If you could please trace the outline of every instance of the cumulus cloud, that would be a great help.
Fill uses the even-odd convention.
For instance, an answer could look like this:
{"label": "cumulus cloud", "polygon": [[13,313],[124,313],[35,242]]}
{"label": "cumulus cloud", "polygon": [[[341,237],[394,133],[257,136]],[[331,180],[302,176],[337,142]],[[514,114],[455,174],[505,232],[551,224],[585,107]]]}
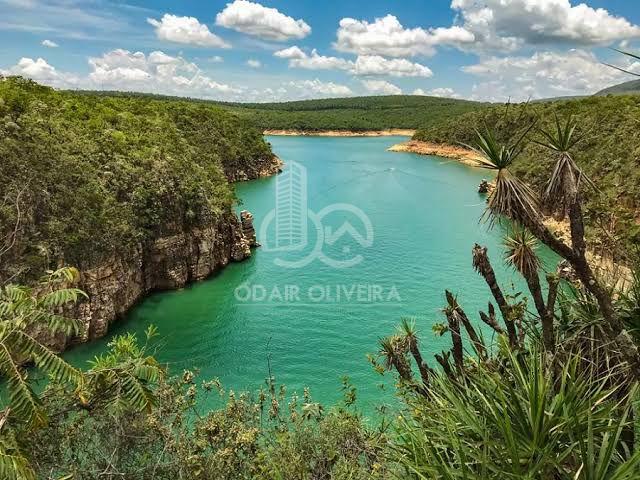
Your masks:
{"label": "cumulus cloud", "polygon": [[594,9],[583,3],[572,6],[569,0],[484,0],[480,3],[476,0],[453,0],[451,6],[458,14],[464,29],[473,33],[476,38],[475,49],[493,49],[507,51],[513,51],[526,44],[538,44],[564,42],[583,45],[609,44],[613,42],[630,38],[640,37],[640,27],[632,24],[624,18],[615,16],[602,8]]}
{"label": "cumulus cloud", "polygon": [[47,39],[43,40],[41,44],[46,47],[51,48],[56,48],[60,45],[50,40]]}
{"label": "cumulus cloud", "polygon": [[355,62],[337,57],[320,55],[314,48],[310,55],[296,46],[274,52],[274,56],[289,60],[289,67],[316,70],[328,69],[333,70],[343,70],[358,76],[388,75],[398,77],[429,77],[433,75],[432,71],[426,66],[403,59],[387,59],[381,56],[373,55],[364,55],[358,56]]}
{"label": "cumulus cloud", "polygon": [[458,99],[462,97],[454,89],[447,87],[440,87],[442,88],[437,88],[426,91],[420,88],[414,90],[412,94],[414,95],[427,96],[431,96],[447,98],[454,98]]}
{"label": "cumulus cloud", "polygon": [[389,75],[397,77],[429,77],[433,76],[433,72],[427,67],[418,63],[412,62],[406,59],[386,59],[380,56],[374,55],[358,56],[353,71],[354,75]]}
{"label": "cumulus cloud", "polygon": [[389,82],[382,80],[363,80],[362,83],[365,88],[368,92],[376,94],[389,95],[398,95],[402,94],[402,90],[397,86]]}
{"label": "cumulus cloud", "polygon": [[287,86],[295,90],[301,90],[306,92],[305,97],[309,98],[313,97],[315,98],[319,96],[326,97],[340,97],[353,95],[352,90],[347,86],[330,82],[323,82],[318,79],[308,80],[293,81],[288,83]]}
{"label": "cumulus cloud", "polygon": [[162,40],[178,43],[204,47],[223,48],[228,48],[231,46],[218,36],[212,33],[206,25],[202,24],[194,17],[181,17],[165,13],[160,21],[152,18],[147,18],[147,22],[155,27],[157,37]]}
{"label": "cumulus cloud", "polygon": [[[504,101],[510,97],[519,101],[529,98],[543,98],[557,96],[582,95],[592,94],[605,87],[624,81],[628,76],[599,62],[593,53],[574,48],[566,53],[548,52],[537,52],[530,56],[490,57],[474,65],[463,67],[464,72],[486,79],[474,85],[472,99]],[[624,68],[640,73],[640,62],[625,61]]]}
{"label": "cumulus cloud", "polygon": [[237,0],[228,4],[216,17],[216,24],[231,29],[268,40],[282,41],[294,38],[298,39],[303,38],[310,34],[311,28],[303,19],[296,20],[280,12],[274,8],[267,8],[260,4],[245,0]]}
{"label": "cumulus cloud", "polygon": [[475,40],[474,34],[464,28],[457,26],[453,26],[449,28],[405,28],[394,15],[387,15],[382,18],[377,18],[371,23],[365,20],[358,20],[351,18],[343,18],[340,22],[334,47],[340,51],[366,55],[380,55],[394,57],[403,57],[419,55],[434,55],[436,45],[452,45],[457,46],[469,44]]}
{"label": "cumulus cloud", "polygon": [[174,57],[159,51],[152,52],[147,56],[141,52],[131,52],[120,48],[106,53],[102,56],[88,59],[92,71],[89,75],[89,80],[102,88],[140,91],[173,95],[192,96],[207,98],[217,98],[221,95],[240,93],[240,90],[229,85],[217,82],[204,74],[196,64],[187,61],[180,57]]}
{"label": "cumulus cloud", "polygon": [[289,67],[294,68],[300,68],[312,70],[350,70],[354,68],[354,63],[345,59],[329,56],[325,56],[318,54],[317,50],[313,49],[310,56],[298,47],[295,46],[274,52],[274,56],[281,58],[289,59]]}
{"label": "cumulus cloud", "polygon": [[0,73],[4,75],[16,75],[30,78],[40,83],[60,88],[74,88],[79,82],[79,78],[72,74],[58,71],[43,58],[35,59],[23,57],[18,63],[7,70],[0,70]]}
{"label": "cumulus cloud", "polygon": [[254,59],[250,59],[246,62],[249,67],[257,69],[257,68],[261,68],[262,64],[260,61]]}

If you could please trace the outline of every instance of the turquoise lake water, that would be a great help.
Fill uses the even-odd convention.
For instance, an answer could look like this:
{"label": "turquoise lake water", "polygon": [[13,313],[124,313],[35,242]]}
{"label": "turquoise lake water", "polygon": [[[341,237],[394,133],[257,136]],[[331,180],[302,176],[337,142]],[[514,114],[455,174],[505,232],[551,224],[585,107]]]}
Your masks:
{"label": "turquoise lake water", "polygon": [[[515,275],[502,264],[500,244],[503,233],[498,226],[490,231],[479,220],[484,208],[484,198],[477,193],[478,182],[489,173],[437,157],[387,152],[388,147],[406,139],[397,137],[350,138],[303,137],[268,137],[275,151],[287,165],[282,175],[240,184],[236,188],[242,203],[237,210],[248,209],[254,214],[258,240],[263,244],[248,261],[231,265],[212,278],[179,291],[157,293],[144,300],[109,335],[132,331],[141,334],[149,324],[157,325],[160,336],[157,357],[176,374],[187,368],[199,368],[202,378],[219,377],[225,387],[237,390],[256,390],[268,375],[268,357],[278,383],[286,384],[290,393],[308,386],[315,400],[330,403],[340,399],[341,376],[347,375],[358,390],[358,402],[364,410],[392,399],[392,389],[380,390],[381,377],[373,371],[365,356],[376,352],[378,339],[393,332],[403,316],[415,316],[426,358],[450,346],[448,339],[435,337],[430,326],[443,321],[444,287],[454,291],[470,317],[477,318],[477,310],[485,308],[490,292],[471,266],[471,250],[475,242],[486,245],[500,281],[508,292],[518,291],[523,284],[510,285]],[[104,350],[109,337],[69,351],[64,357],[79,365]]]}

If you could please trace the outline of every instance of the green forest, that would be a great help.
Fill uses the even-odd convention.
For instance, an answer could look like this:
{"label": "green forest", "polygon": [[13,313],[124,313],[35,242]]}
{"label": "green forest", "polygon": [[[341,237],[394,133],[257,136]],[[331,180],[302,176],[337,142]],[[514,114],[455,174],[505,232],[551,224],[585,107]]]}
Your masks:
{"label": "green forest", "polygon": [[[578,120],[575,133],[576,143],[573,148],[576,161],[597,187],[584,190],[587,223],[589,227],[588,236],[595,246],[607,252],[617,245],[616,254],[627,259],[630,250],[640,243],[640,172],[638,160],[640,156],[640,143],[637,136],[640,113],[640,96],[608,96],[565,101],[494,106],[490,108],[466,114],[459,118],[416,132],[414,139],[430,142],[453,144],[474,145],[477,134],[491,128],[498,140],[505,141],[526,134],[525,148],[514,163],[513,170],[533,186],[541,189],[547,180],[553,160],[544,156],[544,147],[538,143],[545,140],[544,131],[555,127],[556,118],[573,117]],[[602,235],[602,227],[607,231],[607,235]]]}
{"label": "green forest", "polygon": [[227,179],[241,169],[251,174],[259,170],[273,155],[261,132],[235,116],[215,106],[181,100],[159,101],[149,97],[118,97],[89,95],[58,91],[21,78],[8,78],[0,82],[0,179],[3,195],[0,211],[0,235],[12,245],[2,258],[0,278],[35,278],[62,258],[78,268],[87,268],[113,252],[121,252],[147,240],[208,222],[229,212],[236,199]]}
{"label": "green forest", "polygon": [[[319,405],[306,389],[298,397],[270,373],[256,392],[230,391],[216,379],[161,364],[155,359],[158,331],[149,326],[143,339],[130,334],[115,336],[104,353],[82,368],[75,367],[40,342],[38,332],[77,335],[80,323],[67,312],[87,295],[78,286],[82,268],[121,248],[229,213],[236,200],[230,182],[237,170],[258,171],[263,160],[273,156],[249,108],[236,115],[210,104],[144,96],[78,94],[56,91],[18,77],[0,80],[0,181],[3,185],[0,308],[0,479],[179,479],[478,479],[631,480],[640,478],[640,349],[640,271],[632,244],[637,242],[633,213],[638,206],[637,138],[638,98],[608,97],[549,104],[495,106],[469,113],[437,126],[425,120],[415,138],[432,142],[463,143],[476,149],[496,178],[481,220],[506,227],[501,252],[475,244],[467,261],[486,290],[486,308],[472,313],[455,294],[460,285],[435,285],[442,292],[441,319],[430,331],[414,319],[398,319],[398,327],[372,346],[369,361],[374,372],[391,377],[399,408],[371,420],[358,407],[358,391],[344,377],[341,400],[334,405]],[[335,111],[352,128],[370,128],[362,118],[380,117],[375,128],[400,127],[388,112],[415,111],[414,121],[464,112],[418,104],[409,99],[388,98],[384,109],[371,108],[367,100],[318,101],[291,106],[296,116],[304,105],[318,118],[304,120],[321,128],[335,120],[325,112]],[[626,249],[628,277],[612,286],[586,255],[597,244]],[[493,265],[503,260],[522,279],[527,290],[515,296],[497,280]],[[557,238],[544,224],[546,214],[570,223],[570,239]],[[560,261],[556,269],[543,274],[538,251],[543,245],[554,251]],[[432,337],[441,337],[443,350],[432,358],[422,353]],[[201,397],[216,398],[219,408],[202,409]],[[618,222],[612,230],[606,212],[613,212]],[[67,265],[56,265],[51,260],[62,256]],[[454,102],[461,110],[478,106]],[[301,128],[269,124],[270,128]]]}
{"label": "green forest", "polygon": [[[485,104],[476,102],[438,97],[399,95],[308,100],[273,103],[228,103],[194,99],[189,99],[190,102],[217,105],[234,113],[261,129],[313,131],[332,130],[365,131],[370,130],[382,130],[390,128],[405,129],[425,128],[464,113],[482,108]],[[144,97],[170,101],[176,101],[175,97],[124,92],[77,92],[86,95],[112,96],[119,97]]]}

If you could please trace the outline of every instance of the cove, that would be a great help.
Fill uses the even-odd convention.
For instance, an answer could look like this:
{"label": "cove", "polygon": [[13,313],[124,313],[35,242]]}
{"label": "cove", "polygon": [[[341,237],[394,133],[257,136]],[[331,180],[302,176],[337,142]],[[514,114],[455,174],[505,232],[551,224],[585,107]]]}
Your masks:
{"label": "cove", "polygon": [[[255,249],[251,260],[231,265],[212,278],[178,291],[155,293],[136,307],[101,340],[76,347],[64,356],[78,366],[105,350],[110,337],[132,331],[141,337],[149,324],[154,324],[159,332],[155,355],[177,375],[184,369],[199,369],[201,379],[219,378],[226,389],[255,391],[272,370],[278,384],[286,384],[289,393],[309,387],[313,399],[330,405],[340,398],[341,378],[347,374],[358,392],[358,404],[366,411],[393,399],[390,378],[384,380],[373,369],[366,356],[376,352],[378,339],[394,332],[402,317],[415,317],[426,359],[448,347],[450,340],[433,335],[432,326],[443,321],[444,288],[454,291],[464,309],[479,323],[476,312],[485,308],[491,293],[471,265],[471,249],[476,242],[487,246],[496,272],[506,293],[522,292],[524,285],[502,262],[501,240],[505,232],[499,225],[490,230],[479,221],[484,209],[484,197],[477,193],[478,183],[489,173],[446,159],[385,151],[403,137],[336,138],[332,137],[268,137],[276,154],[287,164],[282,175],[236,185],[239,208],[251,211],[261,248]],[[550,252],[542,250],[543,261],[552,259]]]}

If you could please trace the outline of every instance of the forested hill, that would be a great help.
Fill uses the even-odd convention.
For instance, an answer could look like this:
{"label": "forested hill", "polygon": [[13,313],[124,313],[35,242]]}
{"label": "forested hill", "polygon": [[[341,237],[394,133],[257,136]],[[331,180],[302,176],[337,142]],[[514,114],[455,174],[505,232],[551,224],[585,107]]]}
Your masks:
{"label": "forested hill", "polygon": [[600,96],[614,94],[614,95],[625,94],[640,94],[640,80],[634,80],[626,82],[601,90],[594,95]]}
{"label": "forested hill", "polygon": [[[195,103],[215,104],[253,122],[260,129],[316,131],[329,130],[346,130],[353,131],[382,130],[391,128],[406,129],[415,129],[428,127],[467,112],[483,108],[486,104],[476,102],[446,98],[425,96],[394,95],[390,96],[372,96],[309,100],[274,103],[228,103],[197,99],[188,99]],[[125,92],[77,92],[80,94],[123,97],[144,97],[176,101],[176,97]]]}
{"label": "forested hill", "polygon": [[[418,131],[414,138],[428,142],[474,144],[476,137],[475,129],[484,129],[485,125],[494,129],[502,142],[512,142],[533,123],[538,122],[529,135],[529,143],[512,170],[522,175],[540,189],[549,175],[553,161],[544,149],[530,140],[542,140],[539,129],[552,129],[556,115],[563,120],[572,114],[578,122],[577,135],[582,139],[574,148],[574,155],[578,163],[597,186],[600,192],[588,192],[588,220],[591,226],[602,224],[612,227],[622,244],[629,247],[640,244],[640,137],[637,132],[640,125],[640,96],[608,96],[604,97],[591,97],[577,100],[492,107],[479,112],[472,112],[453,120]],[[596,236],[592,230],[592,240],[604,240],[601,235]]]}
{"label": "forested hill", "polygon": [[353,131],[378,130],[393,128],[418,129],[437,124],[459,115],[483,107],[480,103],[447,98],[420,96],[392,95],[394,96],[377,96],[297,101],[293,102],[257,104],[225,104],[241,117],[250,118],[262,129],[302,130],[307,131],[332,130],[349,130]]}
{"label": "forested hill", "polygon": [[12,264],[21,271],[40,273],[62,258],[72,265],[84,267],[112,254],[152,238],[209,222],[230,212],[235,198],[227,177],[239,169],[251,176],[273,161],[273,155],[261,132],[236,116],[215,106],[185,101],[158,101],[148,97],[115,97],[55,91],[24,78],[0,78],[0,258],[0,278],[14,275]]}

